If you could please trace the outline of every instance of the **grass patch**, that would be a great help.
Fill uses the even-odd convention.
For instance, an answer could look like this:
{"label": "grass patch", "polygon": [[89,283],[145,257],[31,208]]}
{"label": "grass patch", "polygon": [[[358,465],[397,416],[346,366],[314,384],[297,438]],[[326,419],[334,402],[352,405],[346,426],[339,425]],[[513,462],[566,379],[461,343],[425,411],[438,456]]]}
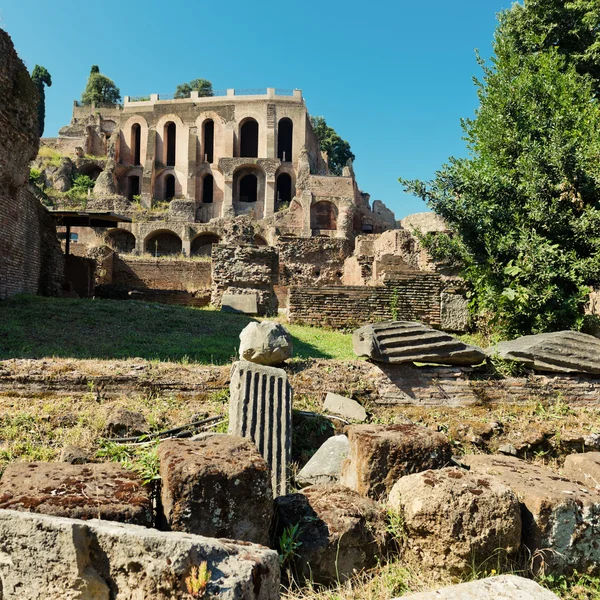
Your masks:
{"label": "grass patch", "polygon": [[[127,301],[50,298],[20,295],[0,302],[0,359],[53,357],[91,359],[124,359],[136,357],[152,360],[220,365],[230,363],[238,354],[240,332],[253,318],[248,316],[221,312],[215,310]],[[353,358],[350,335],[312,327],[290,326],[297,357],[345,359]]]}
{"label": "grass patch", "polygon": [[61,161],[62,155],[59,151],[47,146],[40,146],[38,153],[38,157],[46,159],[45,163],[46,162],[54,166],[59,166]]}

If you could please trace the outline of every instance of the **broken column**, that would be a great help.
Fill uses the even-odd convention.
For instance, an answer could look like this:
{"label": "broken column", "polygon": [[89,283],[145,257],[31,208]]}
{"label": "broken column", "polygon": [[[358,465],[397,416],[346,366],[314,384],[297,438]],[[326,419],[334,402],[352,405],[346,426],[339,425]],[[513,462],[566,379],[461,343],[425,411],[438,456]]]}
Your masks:
{"label": "broken column", "polygon": [[288,382],[286,373],[282,369],[254,364],[246,361],[238,361],[232,366],[230,389],[229,433],[251,439],[256,445],[271,469],[273,493],[275,497],[287,494],[288,469],[291,453],[291,435],[292,389]]}

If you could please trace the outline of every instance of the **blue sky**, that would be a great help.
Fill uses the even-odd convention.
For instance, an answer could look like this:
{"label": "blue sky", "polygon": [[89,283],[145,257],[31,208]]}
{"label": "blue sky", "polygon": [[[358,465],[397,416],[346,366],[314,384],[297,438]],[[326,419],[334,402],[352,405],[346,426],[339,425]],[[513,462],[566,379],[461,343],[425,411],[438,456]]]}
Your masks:
{"label": "blue sky", "polygon": [[472,77],[478,74],[474,49],[489,57],[497,12],[511,6],[511,0],[347,1],[343,3],[308,0],[302,3],[266,0],[215,2],[200,0],[172,0],[168,3],[155,1],[51,2],[36,0],[0,0],[0,26],[10,34],[20,56],[31,70],[36,63],[48,68],[54,84],[46,93],[46,136],[56,136],[59,128],[70,121],[72,101],[79,98],[94,63],[120,87],[122,95],[146,95],[150,93],[173,93],[177,84],[200,76],[211,80],[215,89],[276,87],[302,89],[310,114],[323,116],[351,146],[356,156],[355,169],[360,187],[388,205],[398,218],[427,209],[423,202],[403,192],[397,177],[430,179],[448,157],[465,155],[459,118],[472,116],[478,102]]}

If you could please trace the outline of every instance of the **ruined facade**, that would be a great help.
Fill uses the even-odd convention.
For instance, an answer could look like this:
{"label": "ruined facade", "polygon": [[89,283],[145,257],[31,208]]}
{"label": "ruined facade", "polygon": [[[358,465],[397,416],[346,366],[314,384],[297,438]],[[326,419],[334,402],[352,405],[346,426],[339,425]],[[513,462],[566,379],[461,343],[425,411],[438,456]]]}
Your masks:
{"label": "ruined facade", "polygon": [[62,275],[62,258],[56,237],[56,230],[50,217],[28,187],[29,163],[36,155],[39,143],[37,112],[38,92],[24,65],[15,52],[11,39],[4,31],[0,30],[0,299],[19,293],[56,293],[60,291]]}

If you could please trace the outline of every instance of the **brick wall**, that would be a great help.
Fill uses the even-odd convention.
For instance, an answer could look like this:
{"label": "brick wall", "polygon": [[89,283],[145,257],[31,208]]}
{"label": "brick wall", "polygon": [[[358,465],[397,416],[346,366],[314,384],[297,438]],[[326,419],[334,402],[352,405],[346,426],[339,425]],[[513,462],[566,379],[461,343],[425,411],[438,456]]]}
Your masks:
{"label": "brick wall", "polygon": [[210,261],[184,260],[176,260],[130,259],[115,255],[113,263],[113,276],[112,283],[133,288],[151,288],[161,290],[188,290],[211,289],[211,265]]}
{"label": "brick wall", "polygon": [[386,281],[383,286],[371,287],[360,286],[296,287],[290,288],[288,298],[288,314],[290,322],[314,325],[323,325],[335,328],[344,328],[356,326],[364,323],[393,319],[392,307],[396,306],[396,315],[399,320],[418,320],[433,326],[440,326],[440,297],[442,289],[442,282],[439,274],[411,273],[403,275],[396,275],[394,279]]}

